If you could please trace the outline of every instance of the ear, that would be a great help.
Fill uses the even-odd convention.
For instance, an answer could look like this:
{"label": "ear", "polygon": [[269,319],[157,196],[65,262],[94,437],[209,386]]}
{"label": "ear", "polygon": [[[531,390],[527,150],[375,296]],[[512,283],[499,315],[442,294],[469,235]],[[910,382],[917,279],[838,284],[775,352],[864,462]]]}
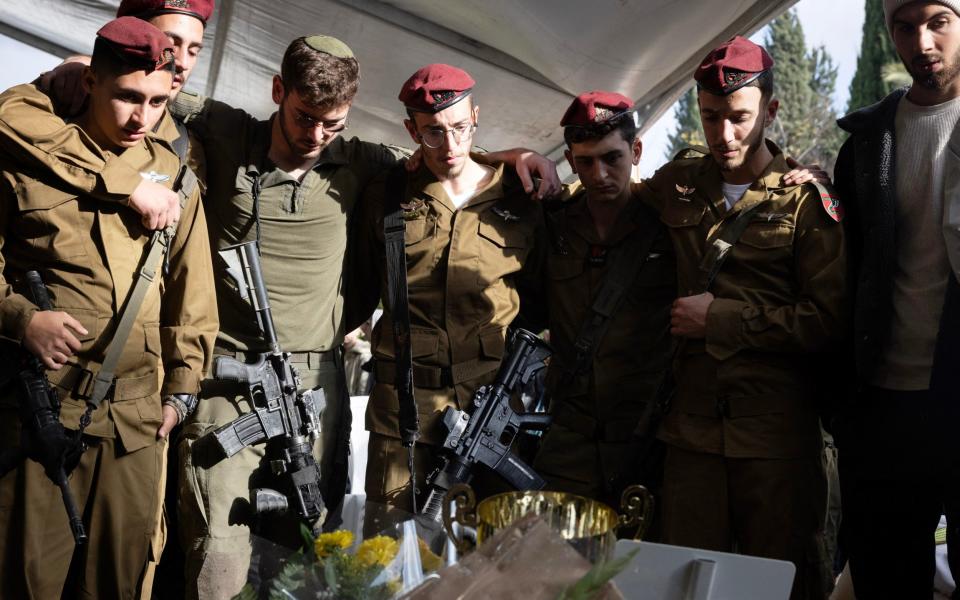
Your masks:
{"label": "ear", "polygon": [[773,122],[776,118],[779,108],[779,100],[775,98],[768,103],[766,112],[765,121],[765,127],[769,127]]}
{"label": "ear", "polygon": [[567,161],[570,166],[573,173],[576,174],[577,172],[576,164],[575,164],[572,153],[569,148],[564,151],[564,155]]}
{"label": "ear", "polygon": [[479,116],[479,107],[480,106],[476,105],[473,108],[473,121],[476,126],[479,122],[478,118]]}
{"label": "ear", "polygon": [[636,166],[639,164],[642,153],[643,145],[639,136],[634,139],[632,146],[632,164]]}
{"label": "ear", "polygon": [[90,67],[86,66],[83,70],[81,76],[81,82],[84,90],[87,95],[91,95],[92,89],[96,83],[96,75]]}
{"label": "ear", "polygon": [[272,98],[274,102],[278,105],[281,103],[285,95],[285,89],[280,75],[274,75],[272,82]]}
{"label": "ear", "polygon": [[411,137],[415,143],[419,145],[421,142],[420,137],[417,131],[416,126],[413,120],[409,119],[405,119],[403,122],[406,129],[408,133]]}

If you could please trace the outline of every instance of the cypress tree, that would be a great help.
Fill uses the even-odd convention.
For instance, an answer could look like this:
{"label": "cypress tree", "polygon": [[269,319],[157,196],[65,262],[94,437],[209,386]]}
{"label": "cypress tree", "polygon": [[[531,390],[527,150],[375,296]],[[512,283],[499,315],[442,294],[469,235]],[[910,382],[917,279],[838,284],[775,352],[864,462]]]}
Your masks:
{"label": "cypress tree", "polygon": [[901,63],[888,33],[883,12],[882,0],[865,0],[865,18],[860,53],[858,58],[857,69],[850,85],[850,96],[847,111],[852,111],[879,101],[893,90],[899,82],[892,78],[884,76],[884,68],[888,73]]}
{"label": "cypress tree", "polygon": [[808,52],[802,26],[794,10],[789,10],[772,22],[768,31],[766,46],[775,62],[775,95],[780,101],[780,109],[777,118],[766,133],[788,154],[804,164],[818,164],[831,169],[841,140],[835,126],[836,114],[832,105],[836,82],[837,68],[823,46]]}
{"label": "cypress tree", "polygon": [[675,109],[676,129],[668,138],[669,145],[665,158],[670,161],[681,150],[694,146],[705,146],[705,139],[702,129],[697,99],[697,91],[695,85],[679,99]]}

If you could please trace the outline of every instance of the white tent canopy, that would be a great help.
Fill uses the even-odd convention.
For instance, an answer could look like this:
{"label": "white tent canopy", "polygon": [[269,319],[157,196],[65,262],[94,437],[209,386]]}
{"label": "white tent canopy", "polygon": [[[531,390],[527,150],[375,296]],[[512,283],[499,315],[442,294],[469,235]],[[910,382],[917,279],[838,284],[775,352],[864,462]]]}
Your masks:
{"label": "white tent canopy", "polygon": [[[275,109],[270,96],[270,79],[277,71],[285,46],[297,36],[320,33],[337,36],[351,46],[361,63],[362,82],[351,116],[349,133],[368,140],[411,145],[401,123],[404,113],[396,97],[402,82],[419,67],[432,62],[445,62],[466,69],[477,81],[475,96],[482,110],[476,143],[490,149],[525,146],[559,159],[563,141],[558,123],[572,96],[591,89],[617,90],[635,99],[643,121],[653,123],[690,83],[692,70],[709,48],[737,34],[752,33],[797,0],[590,0],[578,2],[537,0],[437,1],[323,0],[220,0],[206,32],[206,48],[188,86],[265,118]],[[58,55],[91,52],[95,31],[114,15],[119,0],[7,0],[0,5],[0,32]]]}

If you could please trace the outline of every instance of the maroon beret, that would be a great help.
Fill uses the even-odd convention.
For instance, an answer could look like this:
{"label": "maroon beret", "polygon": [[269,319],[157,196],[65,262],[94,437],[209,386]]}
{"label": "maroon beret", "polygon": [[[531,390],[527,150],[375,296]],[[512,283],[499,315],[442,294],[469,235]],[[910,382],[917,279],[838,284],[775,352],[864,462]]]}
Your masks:
{"label": "maroon beret", "polygon": [[698,68],[694,77],[700,88],[717,95],[728,95],[756,80],[762,74],[773,67],[774,61],[764,48],[741,36],[737,36],[710,52],[704,59]]}
{"label": "maroon beret", "polygon": [[574,126],[579,126],[583,127],[601,123],[624,113],[632,108],[633,102],[627,97],[619,93],[600,91],[590,91],[577,96],[566,111],[560,123],[561,127]]}
{"label": "maroon beret", "polygon": [[167,35],[146,21],[130,16],[115,19],[103,26],[97,33],[97,37],[107,42],[110,46],[123,61],[132,66],[138,68],[157,70],[163,67],[173,60],[173,47]]}
{"label": "maroon beret", "polygon": [[149,19],[160,14],[184,14],[195,17],[205,24],[213,12],[214,6],[214,0],[121,0],[117,13],[117,17],[128,16],[133,16],[144,19]]}
{"label": "maroon beret", "polygon": [[458,102],[469,95],[475,83],[471,76],[461,69],[445,64],[432,64],[424,67],[415,72],[403,85],[398,96],[399,100],[409,109],[420,112],[435,113],[439,112]]}

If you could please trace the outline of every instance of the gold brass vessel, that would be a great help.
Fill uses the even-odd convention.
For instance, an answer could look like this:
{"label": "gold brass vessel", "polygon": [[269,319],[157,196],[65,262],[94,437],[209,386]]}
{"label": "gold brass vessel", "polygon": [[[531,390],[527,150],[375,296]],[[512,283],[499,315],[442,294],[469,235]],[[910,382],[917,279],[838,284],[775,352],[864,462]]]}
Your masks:
{"label": "gold brass vessel", "polygon": [[[653,510],[653,496],[643,486],[635,485],[626,489],[621,497],[621,513],[601,502],[570,493],[547,491],[519,491],[497,494],[478,502],[470,485],[460,484],[451,488],[445,497],[443,515],[445,529],[461,553],[467,550],[467,543],[454,534],[453,522],[465,527],[475,528],[478,545],[526,514],[533,512],[541,518],[558,534],[570,543],[584,556],[593,562],[611,557],[618,529],[637,528],[633,539],[640,539],[649,525]],[[455,507],[451,514],[451,504]]]}

